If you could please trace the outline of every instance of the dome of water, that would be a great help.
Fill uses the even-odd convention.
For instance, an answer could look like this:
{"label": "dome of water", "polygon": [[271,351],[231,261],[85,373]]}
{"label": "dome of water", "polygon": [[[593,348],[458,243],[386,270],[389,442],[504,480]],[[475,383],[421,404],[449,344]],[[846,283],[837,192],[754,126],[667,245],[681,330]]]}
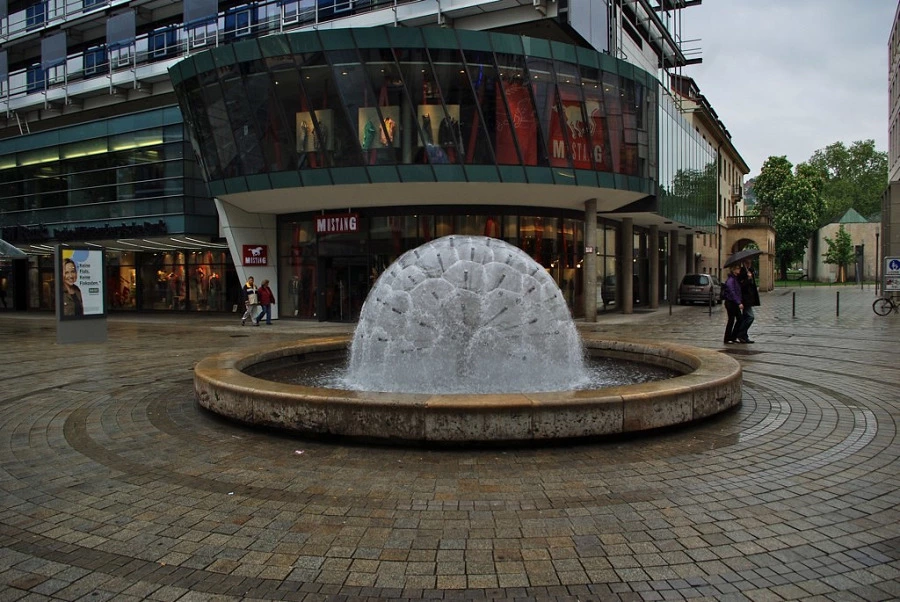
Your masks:
{"label": "dome of water", "polygon": [[583,346],[559,287],[545,269],[520,249],[498,239],[476,236],[449,236],[429,242],[404,254],[380,276],[365,301],[352,342],[349,367],[344,383],[347,388],[374,391],[429,393],[491,393],[568,390],[587,380]]}

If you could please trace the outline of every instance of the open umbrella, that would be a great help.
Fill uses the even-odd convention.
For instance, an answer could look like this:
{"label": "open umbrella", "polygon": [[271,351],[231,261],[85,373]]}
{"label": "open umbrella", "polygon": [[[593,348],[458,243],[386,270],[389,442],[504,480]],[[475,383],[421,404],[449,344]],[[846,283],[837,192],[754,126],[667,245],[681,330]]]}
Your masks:
{"label": "open umbrella", "polygon": [[731,254],[725,262],[723,267],[729,267],[741,262],[745,259],[755,257],[762,254],[761,249],[744,249]]}

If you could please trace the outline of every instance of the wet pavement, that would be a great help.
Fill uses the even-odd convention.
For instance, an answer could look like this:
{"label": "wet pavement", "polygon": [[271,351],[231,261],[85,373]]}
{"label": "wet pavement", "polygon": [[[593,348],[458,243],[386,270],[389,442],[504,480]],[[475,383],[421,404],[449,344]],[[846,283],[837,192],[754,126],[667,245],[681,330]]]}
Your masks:
{"label": "wet pavement", "polygon": [[740,409],[701,423],[644,436],[536,447],[425,449],[303,438],[228,422],[199,409],[192,395],[192,366],[203,357],[227,348],[352,331],[352,325],[278,321],[272,326],[240,326],[239,317],[112,315],[107,343],[58,345],[52,315],[0,312],[4,357],[0,395],[0,600],[581,600],[900,600],[900,366],[900,314],[880,318],[872,312],[873,288],[807,286],[764,293],[749,345],[721,345],[725,316],[721,307],[667,307],[626,316],[611,312],[580,328],[721,350],[739,359],[744,369],[744,398]]}

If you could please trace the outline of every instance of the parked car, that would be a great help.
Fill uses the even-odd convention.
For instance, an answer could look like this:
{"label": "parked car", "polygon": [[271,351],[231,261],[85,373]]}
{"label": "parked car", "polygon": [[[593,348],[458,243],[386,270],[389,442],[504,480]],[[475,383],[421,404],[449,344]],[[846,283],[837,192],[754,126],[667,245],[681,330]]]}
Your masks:
{"label": "parked car", "polygon": [[691,303],[701,303],[707,305],[714,303],[718,304],[722,302],[721,291],[721,283],[716,277],[708,274],[688,274],[683,277],[678,290],[678,303],[683,305]]}

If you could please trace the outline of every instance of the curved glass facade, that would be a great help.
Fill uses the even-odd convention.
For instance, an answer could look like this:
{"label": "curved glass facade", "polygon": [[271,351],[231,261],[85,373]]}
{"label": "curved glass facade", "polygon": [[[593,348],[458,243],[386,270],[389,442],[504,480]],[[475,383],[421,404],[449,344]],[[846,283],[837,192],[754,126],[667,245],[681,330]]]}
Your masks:
{"label": "curved glass facade", "polygon": [[717,152],[712,146],[682,115],[671,96],[661,90],[660,95],[660,124],[659,199],[658,212],[669,219],[709,233],[714,232],[717,219],[717,209],[716,204],[719,174],[717,168]]}
{"label": "curved glass facade", "polygon": [[657,179],[658,81],[632,65],[583,48],[540,39],[464,30],[379,27],[273,35],[239,42],[193,55],[169,70],[188,129],[213,195],[277,188],[347,184],[405,182],[507,182],[591,186],[654,194]]}

